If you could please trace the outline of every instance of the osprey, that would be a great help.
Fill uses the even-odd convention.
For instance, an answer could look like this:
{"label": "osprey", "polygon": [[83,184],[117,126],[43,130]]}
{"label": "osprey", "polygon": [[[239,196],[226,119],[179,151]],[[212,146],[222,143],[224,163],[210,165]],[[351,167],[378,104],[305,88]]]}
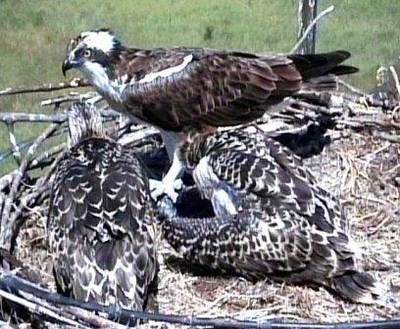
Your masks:
{"label": "osprey", "polygon": [[252,280],[268,277],[291,283],[309,282],[328,287],[344,298],[357,302],[372,303],[381,297],[382,290],[371,275],[362,271],[359,262],[359,251],[347,231],[347,220],[338,201],[328,192],[321,187],[313,176],[303,165],[300,159],[279,143],[260,134],[251,134],[238,129],[194,138],[180,148],[180,158],[188,168],[193,169],[193,176],[200,191],[212,201],[215,214],[207,218],[186,218],[178,216],[173,204],[166,198],[162,199],[161,220],[163,233],[167,240],[186,261],[228,274],[240,275]]}
{"label": "osprey", "polygon": [[51,193],[50,206],[47,226],[49,234],[50,250],[54,258],[54,273],[59,292],[85,302],[95,302],[107,305],[115,305],[132,310],[144,310],[151,290],[156,288],[158,267],[156,255],[156,239],[154,218],[149,195],[147,177],[138,159],[133,155],[132,150],[126,150],[119,144],[105,137],[102,126],[100,113],[91,105],[77,103],[72,105],[68,112],[71,148],[65,159],[61,161],[57,168]]}
{"label": "osprey", "polygon": [[175,179],[181,174],[184,168],[176,156],[176,145],[185,137],[187,132],[213,130],[217,127],[238,125],[250,122],[262,116],[271,106],[280,102],[286,97],[297,93],[304,87],[322,82],[329,85],[332,80],[326,76],[332,74],[336,75],[356,72],[356,68],[339,65],[351,55],[346,51],[338,51],[316,55],[256,55],[248,53],[197,48],[180,48],[147,50],[124,47],[111,30],[101,29],[81,33],[69,43],[66,57],[62,66],[63,73],[72,68],[78,68],[113,109],[125,113],[138,122],[144,122],[160,128],[172,165],[155,194],[159,195],[165,192],[175,200],[177,196],[173,188]]}

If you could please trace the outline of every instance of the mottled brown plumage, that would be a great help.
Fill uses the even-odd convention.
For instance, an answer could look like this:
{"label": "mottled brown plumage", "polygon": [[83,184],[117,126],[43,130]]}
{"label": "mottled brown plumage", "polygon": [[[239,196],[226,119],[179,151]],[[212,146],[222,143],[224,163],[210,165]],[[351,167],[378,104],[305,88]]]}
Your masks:
{"label": "mottled brown plumage", "polygon": [[[96,125],[101,124],[99,113],[90,105],[74,104],[69,112],[72,141],[78,142],[72,147],[64,160],[58,165],[52,189],[48,222],[50,250],[54,258],[54,273],[59,291],[78,300],[95,302],[107,305],[114,305],[133,310],[144,310],[149,296],[156,287],[157,277],[156,238],[153,213],[149,195],[147,177],[140,163],[131,150],[126,150],[119,144],[95,132],[103,132]],[[87,127],[92,127],[92,134],[88,135]]]}
{"label": "mottled brown plumage", "polygon": [[[176,144],[186,132],[206,130],[210,127],[233,126],[250,122],[260,117],[273,105],[280,102],[287,96],[294,95],[309,85],[316,86],[321,82],[324,87],[333,83],[332,75],[356,72],[355,68],[340,64],[351,55],[345,51],[338,51],[315,55],[257,55],[248,53],[197,48],[184,48],[143,50],[124,47],[110,30],[102,30],[83,32],[70,42],[67,51],[67,56],[62,66],[63,72],[72,68],[80,69],[88,80],[114,109],[127,114],[137,121],[152,124],[160,129],[171,161],[176,150]],[[174,159],[171,167],[163,181],[163,186],[154,196],[166,192],[175,200],[176,194],[173,190],[174,181],[182,172],[182,166]]]}
{"label": "mottled brown plumage", "polygon": [[[179,48],[144,50],[125,47],[110,33],[112,47],[106,50],[87,41],[96,31],[82,33],[69,44],[67,58],[73,53],[75,59],[89,50],[91,54],[86,59],[104,67],[110,80],[117,86],[118,99],[113,98],[108,91],[104,90],[93,81],[94,86],[114,106],[144,121],[168,131],[181,131],[187,127],[218,126],[232,126],[252,121],[260,116],[272,105],[282,101],[284,97],[296,94],[311,79],[331,74],[343,74],[356,72],[355,68],[339,65],[351,55],[347,52],[341,51],[315,55],[284,55],[274,54],[256,55],[248,53],[197,48]],[[188,63],[175,72],[148,79],[149,75],[172,68],[178,68],[186,59]]]}
{"label": "mottled brown plumage", "polygon": [[344,298],[359,302],[371,303],[378,297],[380,292],[373,277],[360,269],[358,251],[347,230],[347,220],[337,199],[319,185],[311,173],[303,165],[300,159],[278,143],[266,137],[261,133],[252,134],[239,130],[233,130],[202,136],[196,135],[180,147],[180,155],[187,167],[193,169],[193,176],[200,191],[212,201],[216,216],[211,218],[180,218],[168,211],[163,217],[163,230],[167,240],[186,260],[212,268],[228,274],[237,274],[252,279],[259,279],[268,277],[293,283],[310,282],[328,287]]}

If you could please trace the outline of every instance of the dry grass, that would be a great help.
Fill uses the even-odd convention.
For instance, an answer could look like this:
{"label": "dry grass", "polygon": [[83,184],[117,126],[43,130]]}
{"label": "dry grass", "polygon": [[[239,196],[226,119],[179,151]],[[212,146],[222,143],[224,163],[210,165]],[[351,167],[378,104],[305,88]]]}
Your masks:
{"label": "dry grass", "polygon": [[[199,277],[174,271],[168,268],[164,261],[174,251],[163,241],[159,252],[161,266],[158,303],[162,313],[194,314],[200,316],[222,316],[227,315],[242,319],[277,319],[289,321],[334,322],[385,319],[400,317],[400,196],[400,187],[395,185],[395,178],[400,176],[400,145],[375,139],[366,132],[360,134],[353,131],[348,134],[340,132],[341,138],[336,139],[322,154],[306,161],[324,185],[340,197],[349,214],[351,232],[363,251],[364,257],[364,267],[374,275],[389,290],[383,305],[364,305],[345,302],[322,288],[313,288],[306,286],[291,286],[267,280],[253,284],[241,278]],[[30,218],[26,221],[19,235],[16,256],[25,264],[40,272],[43,279],[54,289],[54,284],[51,272],[51,260],[47,253],[45,225],[47,206],[32,209]],[[161,327],[160,324],[153,323],[154,327]]]}

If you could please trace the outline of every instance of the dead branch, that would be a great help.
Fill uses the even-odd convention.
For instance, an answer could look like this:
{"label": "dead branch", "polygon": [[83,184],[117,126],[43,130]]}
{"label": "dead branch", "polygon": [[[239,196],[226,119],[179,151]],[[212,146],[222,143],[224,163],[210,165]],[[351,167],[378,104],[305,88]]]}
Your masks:
{"label": "dead branch", "polygon": [[347,89],[351,92],[358,95],[362,96],[366,96],[366,93],[359,89],[349,84],[341,79],[337,79],[338,83]]}
{"label": "dead branch", "polygon": [[387,129],[400,129],[400,123],[397,123],[391,120],[386,120],[363,116],[364,117],[357,117],[341,119],[337,120],[337,124],[341,124],[354,128],[364,128],[373,127]]}
{"label": "dead branch", "polygon": [[43,84],[36,86],[31,87],[27,87],[7,88],[3,90],[0,90],[0,96],[6,96],[20,94],[31,93],[44,92],[48,92],[66,89],[82,87],[86,87],[90,85],[88,83],[85,79],[79,78],[75,78],[68,82],[63,82],[52,84]]}
{"label": "dead branch", "polygon": [[29,162],[35,155],[40,145],[58,128],[59,124],[52,124],[41,134],[33,145],[29,148],[27,153],[19,168],[19,172],[14,180],[9,194],[5,202],[4,210],[2,214],[1,224],[0,239],[0,244],[4,247],[2,248],[10,249],[11,243],[11,239],[13,235],[13,231],[14,223],[10,221],[10,216],[11,208],[13,204],[17,191],[20,185],[22,179],[25,175]]}
{"label": "dead branch", "polygon": [[69,324],[74,326],[77,328],[88,328],[85,326],[83,326],[77,322],[63,316],[45,307],[41,306],[26,299],[15,295],[15,294],[0,289],[0,296],[6,299],[23,306],[35,314],[45,315],[51,318],[60,321],[58,322]]}
{"label": "dead branch", "polygon": [[[33,295],[36,300],[42,300],[40,304],[21,298],[15,294],[0,290],[0,295],[27,307],[33,312],[40,312],[50,317],[58,319],[63,322],[78,325],[82,327],[83,325],[67,317],[66,311],[58,314],[49,307],[45,307],[43,302],[59,305],[74,307],[78,310],[85,310],[94,312],[105,313],[111,318],[119,319],[121,316],[127,319],[131,318],[186,325],[191,326],[201,326],[215,328],[257,328],[261,329],[266,328],[270,329],[279,328],[283,329],[295,327],[301,329],[314,329],[318,328],[325,329],[336,329],[341,326],[337,324],[281,323],[265,320],[252,321],[250,320],[239,320],[232,318],[211,318],[181,315],[175,315],[161,314],[138,311],[132,311],[124,309],[117,310],[115,306],[106,306],[94,303],[81,302],[55,293],[52,293],[19,277],[11,271],[0,269],[0,284],[12,291],[16,291],[20,293]],[[378,321],[366,323],[347,323],[343,326],[347,328],[377,328],[384,329],[395,328],[400,325],[400,320],[393,320],[391,321]],[[88,322],[88,317],[81,316],[85,313],[81,313],[80,318]],[[77,318],[79,313],[74,313]],[[66,310],[62,306],[60,310]]]}
{"label": "dead branch", "polygon": [[9,138],[12,150],[12,153],[17,165],[20,165],[21,161],[21,153],[15,137],[14,127],[14,123],[6,123],[8,130],[9,134]]}
{"label": "dead branch", "polygon": [[381,134],[376,134],[376,136],[384,140],[385,140],[396,143],[400,143],[400,135],[391,135],[384,133],[379,133]]}
{"label": "dead branch", "polygon": [[[279,136],[279,134],[300,134],[306,132],[309,127],[328,118],[332,125],[329,132],[342,136],[355,134],[351,129],[342,130],[343,126],[352,127],[358,130],[367,128],[378,134],[396,137],[399,124],[395,109],[388,107],[383,111],[383,105],[369,103],[368,99],[369,95],[361,97],[357,94],[317,92],[308,92],[295,99],[287,99],[287,108],[281,108],[273,112],[269,112],[253,126],[266,129],[271,136]],[[23,221],[32,216],[39,206],[41,212],[46,206],[51,187],[54,170],[68,151],[65,143],[59,143],[51,148],[40,152],[37,146],[35,152],[29,152],[26,157],[22,156],[19,168],[0,178],[0,212],[3,224],[0,239],[13,240],[3,234],[7,222],[7,231],[15,233],[14,223]],[[113,318],[123,316],[190,325],[202,325],[226,327],[274,328],[275,323],[267,321],[244,321],[228,318],[209,318],[146,313],[135,313],[95,304],[71,304],[59,302],[59,295],[55,294],[52,301],[31,291],[26,291],[20,287],[16,293],[33,303],[58,315],[76,322],[83,326],[99,326],[108,327],[119,326],[116,322],[106,319],[103,312]],[[106,109],[102,114],[106,121],[114,121],[106,126],[108,130],[120,143],[134,147],[135,151],[143,149],[152,150],[161,146],[154,134],[159,133],[153,128],[125,122],[120,114]],[[0,113],[0,121],[9,122],[53,122],[58,126],[53,133],[49,134],[38,144],[38,140],[32,140],[32,147],[40,144],[66,131],[67,114],[52,115],[21,113]],[[48,105],[58,106],[63,103],[83,99],[92,99],[88,93],[80,95],[71,93],[65,96],[47,99]],[[41,178],[25,179],[36,168],[44,169]],[[292,324],[280,324],[279,328],[290,328]],[[23,148],[16,141],[13,151]],[[301,324],[300,328],[309,328],[310,324]],[[56,321],[66,327],[66,322]],[[44,315],[46,319],[50,319],[50,315]],[[337,328],[333,325],[326,328]],[[1,211],[3,202],[5,208]],[[9,251],[9,245],[4,245]]]}
{"label": "dead branch", "polygon": [[62,143],[48,150],[43,152],[43,153],[38,155],[37,157],[30,161],[28,170],[32,170],[45,165],[46,163],[51,162],[52,162],[54,157],[65,150],[67,148],[67,144],[66,143]]}
{"label": "dead branch", "polygon": [[[12,123],[19,122],[49,122],[61,124],[67,121],[68,117],[66,113],[52,114],[38,114],[28,113],[6,112],[0,110],[0,122]],[[102,110],[103,117],[111,119],[118,117],[120,114],[113,110]]]}
{"label": "dead branch", "polygon": [[88,100],[99,95],[97,92],[90,92],[82,94],[76,92],[72,92],[67,95],[60,96],[46,99],[41,102],[41,106],[47,106],[54,105],[55,107],[59,107],[62,103],[69,102],[83,102]]}
{"label": "dead branch", "polygon": [[299,48],[313,29],[316,24],[323,18],[327,15],[331,13],[335,10],[335,7],[332,5],[327,8],[319,13],[315,19],[310,23],[302,36],[297,42],[291,50],[290,53],[295,53]]}
{"label": "dead branch", "polygon": [[390,66],[390,68],[389,68],[395,82],[396,89],[399,96],[400,98],[400,85],[399,78],[395,69],[394,66]]}
{"label": "dead branch", "polygon": [[4,233],[6,242],[5,246],[10,248],[11,244],[11,239],[14,234],[14,226],[18,218],[21,214],[24,209],[31,205],[31,203],[35,201],[37,197],[43,197],[48,196],[50,192],[51,186],[48,180],[42,179],[35,189],[30,193],[20,199],[20,204],[18,207],[17,206],[4,227],[5,229],[10,231],[10,235]]}

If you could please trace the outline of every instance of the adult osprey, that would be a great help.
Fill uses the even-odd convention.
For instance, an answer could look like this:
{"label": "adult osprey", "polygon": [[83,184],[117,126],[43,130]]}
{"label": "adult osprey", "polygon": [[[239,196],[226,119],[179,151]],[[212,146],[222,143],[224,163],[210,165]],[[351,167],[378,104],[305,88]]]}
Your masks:
{"label": "adult osprey", "polygon": [[71,106],[68,113],[70,133],[72,147],[66,157],[59,163],[51,193],[48,227],[50,250],[54,257],[54,272],[58,290],[62,293],[82,301],[91,301],[107,305],[117,304],[121,307],[133,310],[144,310],[151,289],[155,288],[157,276],[156,239],[154,218],[149,195],[147,177],[139,161],[133,154],[132,150],[126,150],[119,144],[105,137],[103,131],[100,113],[92,106],[78,103]]}
{"label": "adult osprey", "polygon": [[316,55],[256,55],[247,53],[196,48],[182,48],[145,50],[124,47],[110,30],[101,29],[81,33],[69,43],[66,57],[62,66],[63,73],[72,68],[79,69],[113,109],[127,114],[138,121],[152,124],[160,129],[170,157],[173,161],[170,169],[164,178],[162,188],[156,194],[165,192],[175,200],[174,181],[184,169],[174,154],[177,142],[183,138],[188,131],[201,131],[223,126],[232,126],[250,122],[259,117],[272,105],[280,102],[287,96],[294,95],[309,83],[316,82],[315,78],[324,77],[328,74],[342,74],[356,72],[355,68],[339,65],[351,55],[346,51],[338,51]]}
{"label": "adult osprey", "polygon": [[196,136],[180,148],[180,156],[186,167],[191,168],[198,188],[213,204],[215,215],[208,218],[185,218],[177,216],[173,204],[164,198],[162,226],[165,237],[184,259],[193,264],[198,264],[228,274],[240,275],[253,280],[267,277],[291,283],[310,282],[325,286],[335,291],[344,298],[358,302],[371,303],[378,299],[383,291],[370,274],[362,272],[359,262],[358,248],[348,233],[347,220],[337,199],[321,187],[313,176],[303,165],[300,159],[280,144],[260,133],[253,134],[237,129],[204,136]]}

